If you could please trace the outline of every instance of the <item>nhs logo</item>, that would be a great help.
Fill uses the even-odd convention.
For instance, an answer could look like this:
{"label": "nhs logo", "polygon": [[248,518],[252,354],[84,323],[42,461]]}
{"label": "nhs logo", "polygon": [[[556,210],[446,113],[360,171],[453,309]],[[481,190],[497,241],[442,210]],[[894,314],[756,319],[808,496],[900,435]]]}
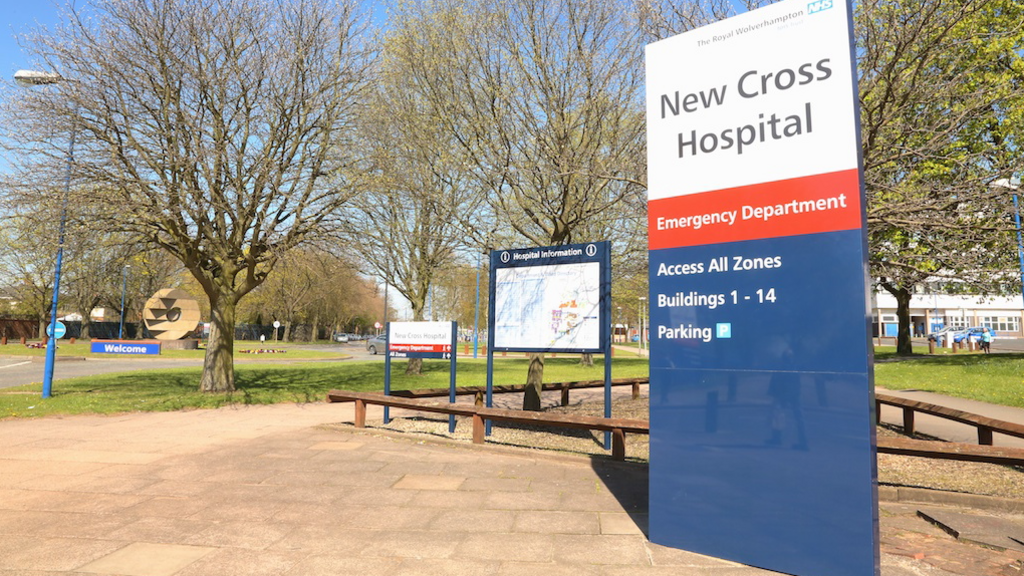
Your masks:
{"label": "nhs logo", "polygon": [[833,8],[834,4],[834,0],[818,0],[807,5],[808,14],[812,14]]}

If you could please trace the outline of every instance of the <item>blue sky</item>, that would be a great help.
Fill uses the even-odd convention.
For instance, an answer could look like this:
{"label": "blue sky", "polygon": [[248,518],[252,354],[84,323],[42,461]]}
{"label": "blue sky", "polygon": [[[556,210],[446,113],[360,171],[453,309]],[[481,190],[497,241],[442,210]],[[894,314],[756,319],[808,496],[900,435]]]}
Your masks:
{"label": "blue sky", "polygon": [[29,68],[30,64],[28,56],[23,53],[15,38],[15,34],[25,32],[32,28],[38,23],[51,26],[57,22],[58,7],[48,0],[0,0],[0,14],[4,15],[1,21],[3,25],[0,31],[0,75],[5,80],[11,80],[14,72],[20,69]]}

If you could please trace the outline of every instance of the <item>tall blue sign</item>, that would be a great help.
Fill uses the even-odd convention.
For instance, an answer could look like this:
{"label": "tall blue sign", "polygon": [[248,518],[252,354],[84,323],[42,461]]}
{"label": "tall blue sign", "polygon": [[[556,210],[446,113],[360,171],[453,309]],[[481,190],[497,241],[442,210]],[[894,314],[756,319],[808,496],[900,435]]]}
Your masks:
{"label": "tall blue sign", "polygon": [[650,45],[647,49],[651,359],[650,539],[655,542],[801,576],[869,576],[878,574],[877,487],[864,221],[850,5],[847,0],[785,1]]}

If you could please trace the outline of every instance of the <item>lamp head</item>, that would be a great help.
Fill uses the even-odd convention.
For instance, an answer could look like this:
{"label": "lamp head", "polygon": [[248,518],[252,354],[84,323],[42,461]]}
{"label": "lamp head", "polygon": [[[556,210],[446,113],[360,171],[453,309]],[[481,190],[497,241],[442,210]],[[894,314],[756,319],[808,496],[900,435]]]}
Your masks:
{"label": "lamp head", "polygon": [[52,72],[46,72],[30,70],[18,70],[14,75],[14,79],[20,84],[29,86],[53,84],[63,81],[63,79],[59,74]]}

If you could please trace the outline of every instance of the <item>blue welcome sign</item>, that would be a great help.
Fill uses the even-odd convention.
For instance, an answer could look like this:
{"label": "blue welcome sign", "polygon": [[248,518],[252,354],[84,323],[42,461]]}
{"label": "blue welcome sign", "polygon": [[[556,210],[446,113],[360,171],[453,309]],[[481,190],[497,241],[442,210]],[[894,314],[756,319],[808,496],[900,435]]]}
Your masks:
{"label": "blue welcome sign", "polygon": [[100,340],[93,340],[91,343],[91,352],[105,354],[136,355],[159,355],[161,352],[161,346],[160,342],[142,341]]}

